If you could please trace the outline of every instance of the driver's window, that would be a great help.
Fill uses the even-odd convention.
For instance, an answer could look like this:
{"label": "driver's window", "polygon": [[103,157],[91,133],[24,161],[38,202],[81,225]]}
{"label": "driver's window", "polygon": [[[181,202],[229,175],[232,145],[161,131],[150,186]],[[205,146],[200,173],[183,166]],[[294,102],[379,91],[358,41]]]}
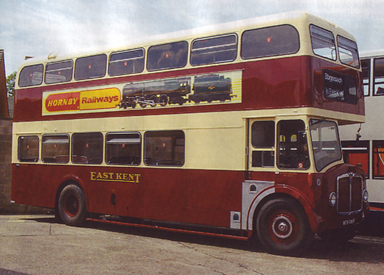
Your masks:
{"label": "driver's window", "polygon": [[286,120],[278,122],[278,134],[279,138],[278,145],[278,167],[282,169],[308,169],[310,165],[308,150],[308,146],[307,139],[305,132],[305,123],[301,120]]}

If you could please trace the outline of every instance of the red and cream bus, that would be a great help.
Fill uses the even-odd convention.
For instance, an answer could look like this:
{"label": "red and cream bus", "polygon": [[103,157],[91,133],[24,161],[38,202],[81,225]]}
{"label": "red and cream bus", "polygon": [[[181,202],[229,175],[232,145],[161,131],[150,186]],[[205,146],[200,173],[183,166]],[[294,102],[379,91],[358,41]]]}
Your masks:
{"label": "red and cream bus", "polygon": [[364,108],[361,71],[356,42],[348,32],[316,16],[297,12],[237,22],[168,35],[150,42],[140,43],[125,48],[74,56],[50,55],[46,58],[26,60],[18,72],[13,130],[12,199],[17,203],[56,209],[58,215],[67,225],[79,225],[87,218],[95,219],[112,217],[135,225],[216,235],[246,240],[256,235],[269,252],[287,254],[299,252],[309,244],[315,233],[324,238],[350,239],[355,235],[357,226],[364,221],[368,208],[365,172],[343,161],[337,125],[364,122]]}
{"label": "red and cream bus", "polygon": [[384,132],[383,117],[381,111],[384,104],[384,50],[376,50],[378,51],[362,52],[360,55],[363,74],[363,83],[366,111],[366,120],[364,124],[358,125],[348,125],[340,128],[340,134],[342,141],[344,158],[346,162],[359,166],[363,169],[366,175],[367,183],[367,188],[370,194],[369,200],[370,204],[370,210],[382,215],[384,211]]}

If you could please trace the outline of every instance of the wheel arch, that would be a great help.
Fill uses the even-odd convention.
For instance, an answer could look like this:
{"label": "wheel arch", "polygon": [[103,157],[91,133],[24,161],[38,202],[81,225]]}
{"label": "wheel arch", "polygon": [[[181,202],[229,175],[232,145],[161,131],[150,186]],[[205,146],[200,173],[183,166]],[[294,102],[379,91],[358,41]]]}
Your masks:
{"label": "wheel arch", "polygon": [[314,234],[310,226],[307,215],[302,204],[295,198],[288,194],[284,193],[282,194],[278,193],[269,196],[259,206],[258,211],[254,217],[254,230],[258,238],[258,239],[268,252],[284,255],[299,255],[306,249],[307,249],[313,240]]}
{"label": "wheel arch", "polygon": [[269,201],[280,198],[284,198],[292,200],[296,202],[302,209],[305,213],[311,229],[313,232],[317,232],[321,220],[314,212],[308,200],[298,192],[294,190],[286,188],[275,188],[275,192],[270,192],[263,197],[257,204],[256,207],[251,206],[250,210],[251,212],[254,207],[254,211],[250,213],[252,219],[248,220],[252,222],[252,225],[249,225],[248,228],[255,232],[257,218],[262,207]]}
{"label": "wheel arch", "polygon": [[60,195],[63,189],[67,186],[73,184],[71,185],[75,185],[82,189],[82,191],[83,191],[86,203],[86,209],[89,209],[87,195],[83,186],[84,186],[84,184],[79,178],[74,176],[68,175],[69,176],[65,176],[61,181],[61,183],[58,188],[56,192],[55,201],[55,212],[58,213],[58,204]]}

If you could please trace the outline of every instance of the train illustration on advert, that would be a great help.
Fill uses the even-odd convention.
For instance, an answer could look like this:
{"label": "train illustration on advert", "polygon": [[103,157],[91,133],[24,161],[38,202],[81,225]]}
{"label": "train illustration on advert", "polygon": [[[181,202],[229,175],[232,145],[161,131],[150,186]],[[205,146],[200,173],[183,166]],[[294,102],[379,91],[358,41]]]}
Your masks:
{"label": "train illustration on advert", "polygon": [[192,81],[192,77],[184,77],[156,80],[141,82],[137,82],[126,84],[123,88],[122,95],[122,99],[119,107],[125,109],[129,107],[134,108],[138,105],[144,108],[148,106],[154,107],[158,105],[163,106],[174,104],[183,105],[185,102],[198,104],[201,102],[205,102],[210,103],[214,101],[224,102],[228,100],[230,101],[234,96],[232,90],[232,83],[231,78],[218,74],[206,74],[208,75],[193,76],[193,84]]}

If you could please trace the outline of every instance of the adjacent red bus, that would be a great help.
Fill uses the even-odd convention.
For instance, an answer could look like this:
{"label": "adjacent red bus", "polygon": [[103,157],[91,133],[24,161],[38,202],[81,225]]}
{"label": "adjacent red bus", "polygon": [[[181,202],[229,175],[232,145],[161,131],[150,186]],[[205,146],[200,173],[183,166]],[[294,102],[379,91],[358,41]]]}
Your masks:
{"label": "adjacent red bus", "polygon": [[46,58],[27,60],[18,70],[13,128],[12,199],[17,203],[55,209],[62,220],[69,225],[79,225],[86,219],[112,218],[139,226],[151,226],[203,234],[211,234],[247,240],[256,235],[269,252],[287,254],[298,253],[308,246],[315,233],[326,239],[350,240],[355,235],[357,226],[364,221],[368,208],[365,174],[361,169],[343,162],[337,125],[364,122],[364,108],[361,70],[356,42],[350,34],[321,18],[305,13],[287,13],[168,35],[161,39],[124,48],[73,56],[50,55]]}

